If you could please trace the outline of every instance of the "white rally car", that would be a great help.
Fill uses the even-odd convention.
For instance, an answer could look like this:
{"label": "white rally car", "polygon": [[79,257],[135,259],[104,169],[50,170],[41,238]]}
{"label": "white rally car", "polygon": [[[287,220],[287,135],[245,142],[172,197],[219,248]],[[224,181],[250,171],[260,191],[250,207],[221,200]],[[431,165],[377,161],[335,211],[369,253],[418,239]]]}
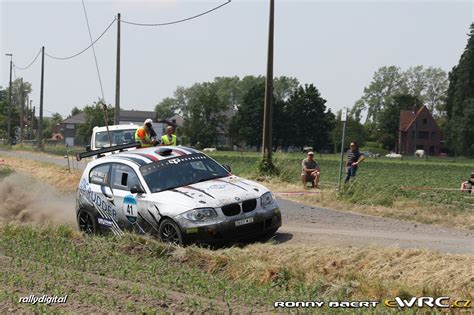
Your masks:
{"label": "white rally car", "polygon": [[147,233],[158,236],[162,241],[181,245],[195,241],[201,241],[207,243],[246,239],[275,233],[281,225],[281,214],[273,194],[265,187],[255,182],[243,179],[231,174],[229,166],[223,166],[205,154],[187,147],[168,147],[164,146],[139,149],[106,156],[89,163],[82,176],[77,192],[76,212],[78,225],[81,231],[92,234],[98,234],[108,231],[119,235],[126,231],[133,231],[139,233]]}

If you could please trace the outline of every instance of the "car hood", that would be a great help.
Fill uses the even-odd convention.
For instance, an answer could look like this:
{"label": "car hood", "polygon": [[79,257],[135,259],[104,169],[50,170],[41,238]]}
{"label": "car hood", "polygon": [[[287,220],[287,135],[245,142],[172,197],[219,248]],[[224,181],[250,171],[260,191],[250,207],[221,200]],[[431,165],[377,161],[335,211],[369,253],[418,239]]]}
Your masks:
{"label": "car hood", "polygon": [[269,190],[258,183],[240,178],[236,176],[230,176],[228,177],[220,178],[185,186],[180,187],[165,191],[152,194],[151,200],[165,207],[169,206],[173,207],[175,214],[184,211],[195,208],[211,207],[218,208],[230,203],[241,202],[245,200],[258,198],[263,194]]}

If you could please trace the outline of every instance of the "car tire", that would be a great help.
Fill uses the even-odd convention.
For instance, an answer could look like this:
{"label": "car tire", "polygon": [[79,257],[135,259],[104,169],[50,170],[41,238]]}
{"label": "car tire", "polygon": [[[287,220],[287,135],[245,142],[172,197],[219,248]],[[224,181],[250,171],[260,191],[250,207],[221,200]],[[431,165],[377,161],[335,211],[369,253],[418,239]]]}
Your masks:
{"label": "car tire", "polygon": [[162,242],[170,244],[183,246],[185,243],[181,230],[177,224],[172,220],[168,218],[164,218],[160,223],[158,230],[158,236],[159,238]]}
{"label": "car tire", "polygon": [[77,220],[79,229],[82,233],[91,235],[95,235],[99,234],[99,230],[98,225],[97,218],[87,210],[82,209],[78,212],[77,216]]}

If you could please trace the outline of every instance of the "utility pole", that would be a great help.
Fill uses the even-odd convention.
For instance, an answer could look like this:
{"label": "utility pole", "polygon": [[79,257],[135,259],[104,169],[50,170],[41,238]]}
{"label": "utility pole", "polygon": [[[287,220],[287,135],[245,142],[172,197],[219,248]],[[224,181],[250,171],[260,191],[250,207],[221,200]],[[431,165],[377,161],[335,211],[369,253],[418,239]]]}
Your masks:
{"label": "utility pole", "polygon": [[12,56],[14,55],[10,54],[7,54],[5,55],[10,57],[10,67],[9,86],[9,95],[8,112],[7,131],[7,143],[10,144],[11,142],[11,121],[12,101]]}
{"label": "utility pole", "polygon": [[120,106],[120,43],[121,35],[120,37],[121,21],[121,15],[122,14],[118,13],[117,18],[117,47],[116,68],[116,86],[115,103],[114,120],[114,124],[117,125],[119,124]]}
{"label": "utility pole", "polygon": [[[35,126],[35,106],[33,106],[32,113],[31,130],[31,135],[32,139],[36,138],[34,136],[35,128],[34,130]],[[32,102],[31,100],[30,102]]]}
{"label": "utility pole", "polygon": [[43,102],[44,82],[44,45],[42,48],[42,54],[41,75],[40,96],[39,122],[38,125],[38,150],[43,151],[42,137],[43,125]]}
{"label": "utility pole", "polygon": [[30,120],[30,108],[29,103],[30,105],[29,95],[27,95],[26,99],[25,112],[26,118],[25,116],[26,124],[25,137],[26,140],[29,140],[29,136]]}
{"label": "utility pole", "polygon": [[272,163],[272,113],[273,91],[273,53],[274,31],[274,0],[270,0],[269,32],[268,39],[267,71],[266,76],[266,85],[264,105],[263,133],[263,143],[262,154],[267,163],[270,164]]}
{"label": "utility pole", "polygon": [[24,91],[23,78],[20,78],[20,132],[19,141],[21,145],[23,141],[24,125]]}
{"label": "utility pole", "polygon": [[414,108],[413,112],[414,118],[413,117],[414,125],[414,129],[413,146],[413,152],[412,154],[414,155],[417,149],[416,138],[417,140],[417,130],[416,113]]}

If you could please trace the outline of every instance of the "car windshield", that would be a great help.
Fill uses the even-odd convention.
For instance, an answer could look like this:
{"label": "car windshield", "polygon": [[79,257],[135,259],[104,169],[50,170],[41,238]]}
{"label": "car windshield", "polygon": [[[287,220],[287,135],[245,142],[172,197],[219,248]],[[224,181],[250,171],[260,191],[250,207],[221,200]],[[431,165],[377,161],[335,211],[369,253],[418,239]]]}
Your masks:
{"label": "car windshield", "polygon": [[148,186],[152,193],[158,192],[192,184],[212,179],[230,176],[229,172],[216,162],[210,158],[203,154],[198,153],[159,161],[142,166],[140,170]]}
{"label": "car windshield", "polygon": [[[134,138],[136,130],[136,128],[131,129],[115,130],[110,130],[110,134],[112,141],[112,146],[123,144],[134,142]],[[107,131],[97,132],[95,135],[95,147],[100,148],[109,147],[110,145],[109,139]]]}

